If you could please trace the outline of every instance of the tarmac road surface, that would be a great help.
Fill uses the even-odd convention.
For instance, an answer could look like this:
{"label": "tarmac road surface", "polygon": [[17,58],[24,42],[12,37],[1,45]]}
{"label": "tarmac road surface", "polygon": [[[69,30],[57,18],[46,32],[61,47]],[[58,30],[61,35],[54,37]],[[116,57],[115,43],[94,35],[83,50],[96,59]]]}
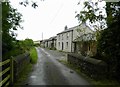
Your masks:
{"label": "tarmac road surface", "polygon": [[38,47],[37,49],[36,47],[38,55],[38,60],[37,64],[35,64],[33,69],[28,78],[29,79],[27,79],[25,84],[30,85],[90,85],[90,83],[81,76],[79,75],[73,70],[67,67],[59,62],[58,59],[65,58],[66,58],[65,53],[57,52],[59,51],[54,51],[43,48]]}

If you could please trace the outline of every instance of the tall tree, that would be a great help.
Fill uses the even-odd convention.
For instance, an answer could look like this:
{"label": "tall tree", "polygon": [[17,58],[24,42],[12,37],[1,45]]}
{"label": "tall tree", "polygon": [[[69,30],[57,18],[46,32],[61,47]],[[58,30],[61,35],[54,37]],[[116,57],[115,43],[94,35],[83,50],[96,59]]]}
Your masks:
{"label": "tall tree", "polygon": [[107,2],[106,5],[107,19],[107,24],[108,26],[113,25],[111,24],[117,22],[120,18],[120,1],[118,2]]}
{"label": "tall tree", "polygon": [[[87,1],[85,2],[84,3],[84,8],[80,11],[81,12],[77,14],[76,17],[77,17],[79,22],[84,22],[89,21],[90,26],[91,25],[95,25],[100,28],[104,28],[105,27],[105,23],[104,19],[106,18],[105,9],[105,5],[101,6],[100,5],[99,7],[100,3],[104,3],[106,2],[96,1],[88,1],[90,2]],[[80,4],[79,2],[78,6]]]}
{"label": "tall tree", "polygon": [[104,57],[102,59],[107,62],[109,66],[108,65],[109,69],[108,67],[109,71],[108,70],[109,74],[109,77],[113,77],[118,78],[116,79],[120,81],[120,68],[119,70],[120,64],[120,42],[119,44],[120,40],[120,33],[119,35],[120,29],[120,24],[119,26],[120,20],[120,2],[114,2],[116,3],[111,2],[107,2],[106,4],[107,20],[107,24],[108,28],[101,32],[101,34],[98,41],[98,54],[99,54]]}
{"label": "tall tree", "polygon": [[[84,5],[87,10],[82,11],[75,17],[78,17],[79,20],[83,22],[86,22],[86,20],[90,20],[91,23],[99,21],[102,21],[104,18],[106,21],[107,25],[107,29],[100,31],[100,34],[98,38],[97,47],[97,54],[101,55],[103,57],[99,59],[101,59],[107,62],[108,63],[108,67],[109,77],[114,77],[118,79],[120,79],[120,68],[119,70],[120,64],[120,42],[119,44],[120,40],[120,33],[119,35],[120,29],[119,23],[120,21],[120,1],[118,2],[106,2],[106,6],[105,7],[107,15],[105,19],[105,17],[105,16],[101,14],[102,12],[98,10],[100,9],[93,6],[99,6],[97,5],[101,2],[85,2]],[[99,28],[103,28],[104,24]],[[99,14],[95,13],[97,12],[101,13]],[[101,25],[101,22],[100,23]]]}
{"label": "tall tree", "polygon": [[12,6],[8,3],[10,2],[3,2],[2,5],[2,49],[3,47],[2,52],[3,55],[7,52],[11,50],[13,48],[14,48],[15,34],[13,30],[17,30],[19,27],[22,28],[20,25],[20,22],[22,22],[22,18],[21,20],[22,15],[18,12],[17,11],[16,9],[12,8]]}

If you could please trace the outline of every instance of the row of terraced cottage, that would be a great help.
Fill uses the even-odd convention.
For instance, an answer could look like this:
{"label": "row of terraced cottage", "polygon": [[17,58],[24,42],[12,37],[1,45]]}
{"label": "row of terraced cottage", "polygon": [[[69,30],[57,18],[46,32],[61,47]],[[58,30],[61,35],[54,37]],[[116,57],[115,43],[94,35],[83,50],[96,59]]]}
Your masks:
{"label": "row of terraced cottage", "polygon": [[95,54],[96,52],[96,45],[95,41],[96,43],[95,32],[93,30],[84,23],[81,23],[80,25],[73,27],[66,29],[68,28],[63,29],[65,30],[59,33],[56,36],[52,37],[48,38],[50,39],[41,40],[40,43],[41,47],[47,48],[54,49],[66,52],[72,52],[81,54],[85,56],[87,55],[91,56]]}

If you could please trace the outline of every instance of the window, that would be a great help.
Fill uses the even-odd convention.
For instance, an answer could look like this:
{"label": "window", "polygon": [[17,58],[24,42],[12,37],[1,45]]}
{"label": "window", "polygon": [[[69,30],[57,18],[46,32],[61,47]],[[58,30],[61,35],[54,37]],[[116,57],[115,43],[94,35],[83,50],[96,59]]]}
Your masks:
{"label": "window", "polygon": [[60,49],[60,42],[58,44]]}
{"label": "window", "polygon": [[69,33],[66,33],[66,37],[68,40],[69,34]]}
{"label": "window", "polygon": [[63,33],[62,35],[62,41],[63,39]]}
{"label": "window", "polygon": [[59,41],[60,39],[60,34],[59,36]]}
{"label": "window", "polygon": [[66,42],[66,48],[68,48],[68,42]]}

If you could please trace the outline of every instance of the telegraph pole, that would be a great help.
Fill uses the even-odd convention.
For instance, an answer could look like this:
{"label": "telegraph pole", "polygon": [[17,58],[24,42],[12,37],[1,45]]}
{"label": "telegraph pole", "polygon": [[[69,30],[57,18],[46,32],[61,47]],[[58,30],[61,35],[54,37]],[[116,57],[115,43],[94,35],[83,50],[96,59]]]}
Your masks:
{"label": "telegraph pole", "polygon": [[43,46],[43,31],[42,33],[42,48]]}
{"label": "telegraph pole", "polygon": [[43,31],[42,33],[42,41],[43,39]]}

